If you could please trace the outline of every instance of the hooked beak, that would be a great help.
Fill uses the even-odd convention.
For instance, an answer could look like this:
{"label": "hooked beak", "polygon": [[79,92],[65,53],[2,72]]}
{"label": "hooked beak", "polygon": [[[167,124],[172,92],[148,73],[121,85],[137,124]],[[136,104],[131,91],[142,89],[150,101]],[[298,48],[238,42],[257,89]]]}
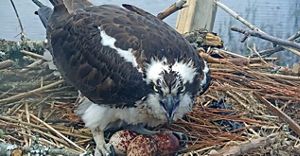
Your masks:
{"label": "hooked beak", "polygon": [[179,105],[179,98],[177,96],[167,95],[166,97],[161,100],[160,99],[160,104],[163,108],[165,110],[166,116],[168,123],[169,124],[171,124],[173,121],[174,115]]}

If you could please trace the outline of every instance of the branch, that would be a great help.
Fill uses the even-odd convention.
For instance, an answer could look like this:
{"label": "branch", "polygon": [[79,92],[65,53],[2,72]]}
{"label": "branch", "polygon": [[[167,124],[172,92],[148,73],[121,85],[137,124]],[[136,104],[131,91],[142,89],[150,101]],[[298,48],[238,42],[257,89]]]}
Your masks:
{"label": "branch", "polygon": [[38,60],[28,65],[23,69],[20,70],[20,73],[24,73],[30,70],[30,68],[32,68],[36,67],[40,65],[45,61],[43,60]]}
{"label": "branch", "polygon": [[213,63],[228,64],[233,64],[239,66],[245,66],[249,65],[249,59],[245,58],[228,58],[230,59],[225,58],[221,59],[219,58],[215,58],[204,52],[200,51],[198,51],[198,54],[209,63]]}
{"label": "branch", "polygon": [[[272,55],[280,51],[284,50],[284,48],[282,47],[277,46],[277,47],[265,50],[260,51],[259,54],[264,57],[267,57]],[[293,41],[300,37],[300,31],[298,31],[298,32],[291,36],[286,40],[290,41]]]}
{"label": "branch", "polygon": [[0,70],[3,69],[8,68],[12,66],[14,62],[11,60],[7,60],[0,62]]}
{"label": "branch", "polygon": [[292,119],[285,113],[278,108],[276,107],[271,103],[263,97],[259,95],[256,93],[254,93],[258,99],[260,99],[267,107],[270,111],[276,115],[282,120],[287,123],[292,130],[299,136],[300,136],[300,126]]}
{"label": "branch", "polygon": [[13,7],[15,13],[18,20],[19,25],[21,30],[20,34],[21,36],[21,40],[24,41],[25,39],[25,35],[23,26],[19,17],[19,15],[16,8],[14,3],[13,0],[10,0],[11,3]]}
{"label": "branch", "polygon": [[231,30],[234,31],[244,34],[249,34],[251,36],[257,37],[274,43],[280,45],[284,47],[287,47],[294,48],[294,50],[292,52],[299,56],[300,56],[300,44],[294,43],[296,42],[288,41],[284,40],[267,34],[263,32],[256,30],[244,30],[239,28],[233,27],[231,27]]}
{"label": "branch", "polygon": [[262,30],[261,30],[257,27],[249,22],[243,18],[237,13],[225,5],[220,2],[216,0],[214,1],[217,6],[218,6],[233,17],[248,27],[252,30],[257,30],[263,32]]}
{"label": "branch", "polygon": [[222,49],[213,49],[213,51],[215,51],[227,54],[228,55],[229,55],[234,58],[242,58],[246,59],[248,58],[244,56],[236,53],[232,52]]}
{"label": "branch", "polygon": [[32,114],[30,114],[31,117],[38,121],[50,130],[56,134],[60,137],[62,138],[75,147],[83,152],[86,152],[85,149],[82,148],[72,141],[58,131],[48,124],[34,115]]}
{"label": "branch", "polygon": [[24,50],[20,50],[20,52],[26,55],[30,56],[34,58],[40,59],[45,61],[49,61],[47,60],[43,57],[43,56],[36,53]]}
{"label": "branch", "polygon": [[63,83],[64,81],[65,80],[60,80],[58,81],[53,83],[42,87],[40,88],[35,89],[27,92],[22,93],[12,96],[9,97],[4,99],[0,99],[0,105],[5,104],[7,104],[9,102],[18,100],[23,98],[34,94],[42,91],[56,86]]}
{"label": "branch", "polygon": [[177,2],[172,5],[168,8],[164,10],[165,11],[159,13],[157,16],[158,18],[162,20],[164,19],[175,12],[183,8],[184,8],[184,4],[188,1],[184,0],[178,0]]}
{"label": "branch", "polygon": [[298,31],[298,32],[288,38],[289,41],[291,41],[295,40],[300,37],[300,31]]}
{"label": "branch", "polygon": [[[256,26],[252,24],[245,19],[243,18],[237,13],[225,5],[221,3],[216,0],[214,1],[217,6],[218,6],[233,17],[235,18],[242,23],[248,27],[252,30],[259,32],[262,34],[267,34]],[[300,52],[294,49],[288,47],[282,46],[283,48],[292,52],[298,55],[300,55]],[[244,40],[246,39],[248,34],[247,33],[243,39]]]}
{"label": "branch", "polygon": [[221,151],[216,151],[216,153],[209,154],[209,156],[218,156],[222,155],[227,156],[234,156],[243,155],[252,150],[271,145],[272,144],[276,141],[276,135],[279,135],[275,133],[268,136],[250,140],[247,142],[239,144],[241,145],[231,146],[227,146],[220,150]]}
{"label": "branch", "polygon": [[25,155],[29,153],[37,155],[55,155],[74,156],[78,156],[81,154],[61,148],[52,148],[44,146],[37,145],[33,145],[29,147],[18,147],[20,146],[4,143],[0,143],[0,155],[2,156],[21,155]]}

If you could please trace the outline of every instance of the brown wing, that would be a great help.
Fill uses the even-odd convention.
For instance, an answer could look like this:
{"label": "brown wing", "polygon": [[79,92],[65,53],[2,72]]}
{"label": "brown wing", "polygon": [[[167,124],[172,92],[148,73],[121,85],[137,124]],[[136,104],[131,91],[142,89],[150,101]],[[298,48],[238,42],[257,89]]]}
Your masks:
{"label": "brown wing", "polygon": [[[104,46],[101,42],[100,30],[104,30],[106,34],[116,39],[115,46],[124,50],[133,49],[133,54],[135,57],[139,67],[143,69],[145,64],[150,62],[151,58],[156,58],[161,59],[164,57],[172,61],[193,60],[200,73],[203,67],[203,61],[199,59],[195,51],[180,34],[163,22],[154,17],[141,15],[135,12],[118,7],[109,5],[94,7],[88,7],[73,14],[64,16],[64,18],[59,19],[61,13],[57,15],[51,15],[56,18],[52,20],[48,29],[48,37],[52,46],[52,52],[54,56],[54,61],[64,76],[68,80],[87,97],[94,102],[100,104],[113,104],[118,107],[126,106],[130,107],[137,101],[148,94],[152,88],[143,81],[143,73],[138,71],[132,64],[119,55],[116,50],[108,46]],[[194,86],[195,92],[200,89]],[[57,9],[57,13],[62,10]],[[197,80],[196,84],[200,83]]]}
{"label": "brown wing", "polygon": [[73,13],[74,12],[78,9],[82,9],[88,7],[88,6],[92,6],[92,2],[91,4],[88,0],[63,0],[63,2],[69,13]]}

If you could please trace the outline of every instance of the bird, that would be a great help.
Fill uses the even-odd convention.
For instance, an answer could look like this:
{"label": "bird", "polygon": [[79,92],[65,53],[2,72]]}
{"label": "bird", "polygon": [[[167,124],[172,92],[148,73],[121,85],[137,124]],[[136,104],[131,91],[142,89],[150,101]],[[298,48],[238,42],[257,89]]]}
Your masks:
{"label": "bird", "polygon": [[210,85],[211,80],[209,67],[205,60],[198,55],[196,51],[183,36],[170,26],[150,13],[133,5],[125,4],[121,6],[104,4],[97,6],[86,0],[49,0],[53,6],[53,12],[44,13],[41,9],[38,13],[46,27],[49,50],[53,56],[53,60],[63,78],[78,90],[83,96],[81,102],[76,112],[91,131],[96,144],[95,155],[113,155],[112,146],[105,141],[104,132],[110,128],[132,126],[138,131],[149,132],[151,128],[163,125],[169,125],[179,119],[192,110],[196,97],[204,93]]}

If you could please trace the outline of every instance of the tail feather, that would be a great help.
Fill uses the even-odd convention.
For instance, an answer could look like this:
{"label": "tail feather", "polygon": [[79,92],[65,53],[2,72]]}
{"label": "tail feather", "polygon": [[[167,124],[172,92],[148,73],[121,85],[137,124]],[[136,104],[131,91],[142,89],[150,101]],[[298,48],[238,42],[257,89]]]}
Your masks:
{"label": "tail feather", "polygon": [[60,5],[62,5],[64,2],[64,0],[49,0],[54,7]]}
{"label": "tail feather", "polygon": [[92,3],[91,3],[87,0],[63,0],[63,2],[69,13],[71,13],[79,9],[82,9],[92,5]]}
{"label": "tail feather", "polygon": [[38,15],[44,27],[46,28],[47,26],[48,21],[53,11],[50,7],[44,5],[44,4],[37,0],[31,0],[40,8],[34,13]]}
{"label": "tail feather", "polygon": [[92,3],[87,0],[49,0],[52,4],[55,7],[61,5],[63,5],[68,11],[70,13],[74,12],[75,10],[84,8],[92,5]]}
{"label": "tail feather", "polygon": [[32,2],[36,4],[38,7],[41,7],[46,6],[39,1],[37,0],[32,0]]}
{"label": "tail feather", "polygon": [[[47,6],[46,6],[38,0],[31,0],[39,7],[38,11],[35,12],[40,18],[42,22],[44,27],[46,28],[51,15],[53,14],[54,18],[52,18],[52,22],[58,22],[66,17],[73,12],[79,9],[83,9],[84,8],[92,5],[93,4],[88,1],[90,0],[49,0],[54,7],[54,10]],[[54,11],[54,15],[53,13]]]}

